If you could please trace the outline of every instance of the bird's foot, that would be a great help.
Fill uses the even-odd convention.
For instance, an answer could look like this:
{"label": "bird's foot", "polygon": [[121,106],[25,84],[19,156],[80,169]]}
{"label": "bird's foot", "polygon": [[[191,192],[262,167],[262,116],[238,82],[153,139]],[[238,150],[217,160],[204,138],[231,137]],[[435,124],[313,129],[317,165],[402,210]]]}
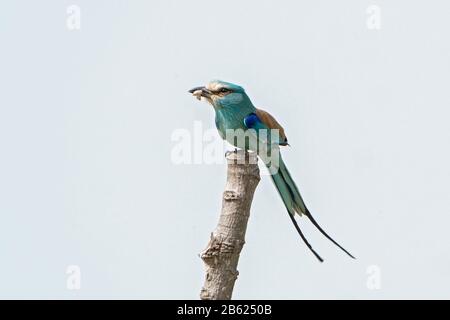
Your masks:
{"label": "bird's foot", "polygon": [[226,157],[231,154],[233,153],[236,154],[238,153],[238,149],[236,148],[233,150],[229,150],[225,152],[225,157]]}

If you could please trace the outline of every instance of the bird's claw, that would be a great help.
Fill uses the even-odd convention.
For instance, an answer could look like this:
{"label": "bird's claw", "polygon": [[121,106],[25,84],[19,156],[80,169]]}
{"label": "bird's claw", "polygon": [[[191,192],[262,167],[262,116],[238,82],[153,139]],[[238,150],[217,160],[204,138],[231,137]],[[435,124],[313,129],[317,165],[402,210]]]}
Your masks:
{"label": "bird's claw", "polygon": [[231,154],[233,153],[237,154],[238,150],[236,147],[235,149],[231,151],[231,150],[226,151],[225,153],[225,157],[226,157]]}

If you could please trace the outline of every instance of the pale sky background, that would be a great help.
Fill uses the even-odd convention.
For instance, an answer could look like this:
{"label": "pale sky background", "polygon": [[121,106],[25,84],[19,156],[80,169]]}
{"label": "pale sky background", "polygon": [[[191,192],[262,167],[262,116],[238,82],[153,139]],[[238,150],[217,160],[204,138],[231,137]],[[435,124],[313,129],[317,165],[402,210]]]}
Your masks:
{"label": "pale sky background", "polygon": [[[450,3],[446,1],[349,1],[196,1],[80,1],[3,1],[0,12],[0,272],[0,298],[93,298],[198,299],[205,271],[198,254],[205,247],[218,219],[226,171],[225,165],[176,165],[171,162],[172,134],[176,129],[193,129],[194,121],[202,121],[205,128],[214,127],[213,109],[190,96],[186,90],[217,78],[243,85],[254,103],[269,110],[285,126],[292,148],[284,150],[284,158],[312,213],[328,232],[359,258],[353,262],[304,220],[300,221],[312,245],[326,260],[320,265],[300,240],[269,177],[263,177],[255,195],[234,295],[236,299],[450,298],[450,88]],[[81,290],[66,289],[66,269],[70,264],[81,267]],[[68,30],[66,7],[74,4],[81,8],[81,30]],[[381,30],[368,30],[366,9],[372,4],[381,7]],[[381,287],[375,291],[367,287],[371,266],[380,271]]]}

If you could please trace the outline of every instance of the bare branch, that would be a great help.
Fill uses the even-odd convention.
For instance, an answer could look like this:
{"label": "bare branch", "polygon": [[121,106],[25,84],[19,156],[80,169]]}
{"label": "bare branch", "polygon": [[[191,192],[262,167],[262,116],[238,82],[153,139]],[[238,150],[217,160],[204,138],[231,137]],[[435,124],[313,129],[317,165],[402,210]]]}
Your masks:
{"label": "bare branch", "polygon": [[223,194],[222,209],[217,227],[211,236],[208,246],[200,255],[205,264],[206,272],[205,282],[200,294],[201,300],[227,300],[231,299],[232,294],[235,282],[238,276],[237,268],[239,257],[245,241],[245,235],[250,212],[250,208],[255,190],[260,180],[259,170],[257,162],[257,157],[255,153],[248,153],[242,150],[226,154],[228,169],[226,186]]}

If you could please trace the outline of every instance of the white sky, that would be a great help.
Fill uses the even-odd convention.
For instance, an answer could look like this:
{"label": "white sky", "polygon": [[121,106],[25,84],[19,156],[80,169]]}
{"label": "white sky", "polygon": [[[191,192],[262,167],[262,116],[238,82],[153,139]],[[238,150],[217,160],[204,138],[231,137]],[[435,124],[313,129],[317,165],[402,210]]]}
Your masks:
{"label": "white sky", "polygon": [[[172,131],[182,128],[192,130],[195,121],[202,121],[205,129],[214,126],[213,109],[191,97],[186,90],[216,78],[243,85],[254,103],[270,111],[285,126],[292,148],[284,150],[285,160],[310,209],[326,230],[359,258],[353,262],[303,220],[304,229],[314,247],[327,261],[320,265],[299,239],[268,176],[263,178],[256,192],[245,246],[241,256],[234,298],[300,299],[313,298],[450,298],[450,241],[447,229],[450,222],[450,152],[449,148],[450,82],[449,1],[270,1],[85,1],[7,1],[0,11],[0,84],[2,91],[0,98],[0,298],[197,298],[203,281],[203,266],[198,254],[206,245],[218,218],[225,179],[225,165],[174,165],[171,161]],[[81,7],[81,31],[68,31],[66,8],[73,3]],[[81,267],[81,290],[66,289],[66,269],[70,264]],[[381,30],[368,30],[366,7],[374,4],[381,8]],[[369,266],[377,266],[381,273],[381,289],[371,291],[367,286]]]}

